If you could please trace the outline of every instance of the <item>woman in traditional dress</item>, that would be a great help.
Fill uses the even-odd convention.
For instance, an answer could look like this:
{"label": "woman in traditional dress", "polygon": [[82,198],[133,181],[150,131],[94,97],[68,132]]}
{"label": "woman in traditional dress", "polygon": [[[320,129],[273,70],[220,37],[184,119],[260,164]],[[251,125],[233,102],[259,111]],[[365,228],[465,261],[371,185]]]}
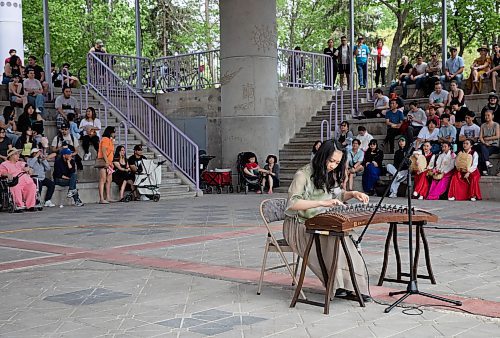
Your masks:
{"label": "woman in traditional dress", "polygon": [[463,150],[458,155],[455,162],[456,170],[451,180],[448,196],[449,201],[458,200],[469,200],[474,201],[482,199],[479,182],[481,176],[478,167],[478,153],[472,149],[472,142],[470,139],[466,139],[463,143]]}
{"label": "woman in traditional dress", "polygon": [[[310,218],[324,212],[329,208],[340,205],[345,201],[354,198],[364,203],[368,203],[369,198],[366,194],[356,191],[345,191],[340,187],[345,171],[346,156],[336,141],[326,141],[319,149],[312,162],[303,167],[296,172],[288,192],[288,202],[283,229],[284,237],[293,250],[303,258],[307,244],[310,235],[306,234],[305,221]],[[351,281],[348,265],[343,250],[338,250],[338,255],[335,255],[335,241],[333,237],[327,236],[320,236],[321,246],[324,261],[327,267],[331,266],[333,257],[337,257],[337,268],[335,272],[333,288],[337,289],[336,295],[341,296],[347,294],[347,290],[353,292],[354,288]],[[357,283],[362,294],[367,295],[367,282],[365,278],[364,264],[352,240],[346,241],[352,260]],[[308,262],[308,266],[324,284],[325,283],[318,258],[316,248],[311,248]],[[366,295],[364,299],[369,299]]]}
{"label": "woman in traditional dress", "polygon": [[448,190],[450,183],[452,177],[454,173],[455,159],[456,155],[452,152],[451,148],[451,144],[448,142],[442,142],[442,151],[439,155],[436,161],[436,164],[432,172],[433,174],[433,179],[429,191],[427,198],[429,200],[437,200]]}
{"label": "woman in traditional dress", "polygon": [[435,163],[435,154],[432,153],[431,148],[432,148],[431,143],[427,141],[423,145],[423,154],[421,151],[417,151],[417,156],[422,156],[426,160],[426,165],[423,169],[419,168],[413,172],[415,172],[414,185],[414,189],[413,196],[418,199],[423,200],[427,196],[429,188],[429,180],[428,173],[432,171],[434,167]]}
{"label": "woman in traditional dress", "polygon": [[380,177],[383,159],[384,156],[383,151],[378,148],[377,140],[373,139],[369,142],[369,149],[365,152],[363,164],[364,170],[362,178],[362,183],[363,189],[367,194],[372,195],[374,194],[374,188],[376,183]]}

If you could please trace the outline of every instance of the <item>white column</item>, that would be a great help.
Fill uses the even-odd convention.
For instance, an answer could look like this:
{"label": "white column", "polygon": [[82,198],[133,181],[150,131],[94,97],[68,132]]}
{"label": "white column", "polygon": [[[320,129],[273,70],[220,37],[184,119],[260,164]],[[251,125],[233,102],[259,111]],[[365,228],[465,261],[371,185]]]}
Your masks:
{"label": "white column", "polygon": [[3,71],[3,67],[4,59],[9,56],[8,51],[11,49],[16,49],[18,56],[24,61],[23,25],[22,22],[22,0],[0,0],[0,58],[2,66],[2,73]]}

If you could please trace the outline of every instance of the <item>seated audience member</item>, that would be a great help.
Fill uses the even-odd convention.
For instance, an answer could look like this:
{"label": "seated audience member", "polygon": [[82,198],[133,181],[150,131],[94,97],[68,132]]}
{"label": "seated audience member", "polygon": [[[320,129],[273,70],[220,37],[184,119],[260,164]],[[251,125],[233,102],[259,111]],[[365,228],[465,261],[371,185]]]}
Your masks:
{"label": "seated audience member", "polygon": [[322,143],[320,140],[317,140],[313,145],[311,153],[311,162],[312,160],[320,147],[321,147]]}
{"label": "seated audience member", "polygon": [[8,64],[10,61],[12,56],[16,55],[17,53],[18,52],[14,49],[10,49],[9,52],[9,57],[5,58],[4,63],[4,64]]}
{"label": "seated audience member", "polygon": [[21,59],[16,55],[12,55],[10,58],[9,62],[4,65],[4,70],[2,78],[2,84],[7,85],[9,84],[13,77],[17,76],[21,76],[22,72]]}
{"label": "seated audience member", "polygon": [[434,168],[435,162],[435,154],[433,154],[431,150],[431,146],[430,142],[424,142],[422,149],[415,152],[417,156],[421,156],[425,158],[425,167],[418,169],[413,173],[415,174],[414,181],[414,189],[413,196],[421,200],[427,197],[431,178],[430,179],[429,175]]}
{"label": "seated audience member", "polygon": [[500,72],[500,47],[498,44],[494,44],[493,47],[492,64],[491,62],[490,69],[486,72],[484,73],[485,77],[491,77],[492,85],[492,92],[496,94],[497,88],[496,89],[497,80],[498,76],[499,78]]}
{"label": "seated audience member", "polygon": [[413,142],[413,141],[416,136],[425,125],[427,121],[427,117],[425,113],[418,105],[416,101],[412,101],[409,105],[410,109],[408,113],[407,118],[409,122],[407,133],[409,143]]}
{"label": "seated audience member", "polygon": [[20,135],[20,134],[17,130],[16,117],[16,113],[14,107],[8,106],[4,106],[3,113],[0,117],[0,128],[5,129],[7,138],[10,139],[12,144],[16,143]]}
{"label": "seated audience member", "polygon": [[74,157],[78,170],[83,170],[82,159],[79,154],[79,141],[70,133],[68,124],[63,124],[60,130],[57,135],[53,139],[51,145],[51,152],[60,154],[61,149],[67,148],[71,150]]}
{"label": "seated audience member", "polygon": [[16,148],[20,150],[20,155],[19,155],[21,159],[25,160],[31,155],[31,151],[33,148],[37,148],[37,144],[36,140],[33,135],[32,127],[28,127],[28,129],[24,130],[15,145],[15,149]]}
{"label": "seated audience member", "polygon": [[486,122],[481,125],[480,130],[479,144],[480,156],[480,167],[482,170],[484,175],[488,175],[488,168],[494,167],[489,160],[489,155],[499,153],[500,125],[494,121],[493,111],[485,111],[485,118]]}
{"label": "seated audience member", "polygon": [[474,119],[475,115],[474,113],[470,111],[466,113],[465,122],[466,124],[462,126],[459,133],[458,150],[462,150],[462,144],[467,138],[471,141],[473,145],[479,141],[480,131],[480,127],[474,123]]}
{"label": "seated audience member", "polygon": [[51,200],[52,197],[55,190],[55,184],[53,181],[46,177],[46,172],[51,169],[50,165],[44,155],[43,156],[38,148],[31,148],[31,157],[27,159],[28,166],[32,169],[34,174],[38,176],[33,179],[38,181],[38,188],[41,197],[43,186],[46,186],[47,188],[44,205],[46,207],[55,207],[55,204]]}
{"label": "seated audience member", "polygon": [[455,200],[469,200],[474,201],[482,199],[479,182],[481,176],[478,169],[478,154],[472,148],[472,140],[466,139],[463,143],[463,150],[457,156],[455,163],[456,171],[452,177],[448,194],[448,200],[452,201]]}
{"label": "seated audience member", "polygon": [[448,190],[451,179],[454,173],[455,159],[456,155],[452,152],[450,143],[443,142],[441,146],[442,150],[438,156],[434,167],[432,171],[432,181],[427,198],[429,200],[438,200]]}
{"label": "seated audience member", "polygon": [[21,82],[19,81],[21,80],[20,75],[15,75],[12,79],[8,86],[9,93],[9,97],[10,101],[16,104],[24,106],[27,102],[27,96],[23,95],[23,86]]}
{"label": "seated audience member", "polygon": [[465,94],[463,90],[459,88],[455,80],[450,81],[450,89],[446,103],[447,106],[451,106],[453,102],[457,102],[461,105],[459,106],[464,106],[465,100]]}
{"label": "seated audience member", "polygon": [[429,105],[427,110],[426,112],[427,118],[427,122],[431,120],[433,120],[438,128],[440,127],[440,119],[437,113],[436,112],[436,108],[435,110],[434,106]]}
{"label": "seated audience member", "polygon": [[10,139],[6,136],[6,129],[0,127],[0,163],[7,160],[7,155],[8,151],[12,148],[12,143]]}
{"label": "seated audience member", "polygon": [[415,98],[421,89],[422,89],[427,78],[426,75],[427,63],[423,61],[423,57],[422,55],[418,55],[416,64],[413,65],[413,69],[412,72],[409,77],[409,82],[406,84],[415,83],[416,85],[416,89],[412,97]]}
{"label": "seated audience member", "polygon": [[33,69],[28,69],[27,74],[28,78],[23,81],[23,85],[25,94],[27,95],[27,99],[29,103],[35,106],[36,112],[40,114],[44,117],[45,115],[44,105],[45,99],[43,93],[43,88],[40,82],[35,77],[35,73]]}
{"label": "seated audience member", "polygon": [[352,143],[352,149],[347,151],[346,176],[343,182],[343,190],[353,191],[353,185],[354,177],[357,176],[362,175],[363,171],[364,151],[360,149],[361,143],[358,139],[354,139]]}
{"label": "seated audience member", "polygon": [[408,149],[406,140],[404,136],[400,136],[398,142],[398,149],[394,154],[394,164],[387,164],[387,170],[392,176],[396,175],[396,177],[391,184],[389,198],[396,198],[398,190],[400,184],[406,180],[408,172],[408,164],[404,163],[401,167]]}
{"label": "seated audience member", "polygon": [[29,103],[24,106],[24,108],[23,113],[20,115],[17,124],[17,130],[22,133],[24,131],[29,127],[32,128],[36,125],[40,125],[43,126],[43,121],[44,121],[40,114],[37,113],[33,105]]}
{"label": "seated audience member", "polygon": [[69,125],[69,129],[70,133],[73,137],[74,138],[79,140],[81,138],[81,134],[79,134],[83,131],[79,129],[77,124],[75,121],[75,115],[72,113],[68,113],[67,116],[67,120]]}
{"label": "seated audience member", "polygon": [[402,61],[398,68],[398,79],[391,84],[390,89],[390,93],[394,92],[395,88],[400,85],[402,86],[403,94],[403,98],[406,99],[407,97],[407,82],[412,71],[413,66],[409,63],[408,58],[407,56],[403,56]]}
{"label": "seated audience member", "polygon": [[7,151],[7,160],[0,164],[0,176],[8,177],[11,179],[14,177],[18,177],[18,184],[10,188],[17,210],[22,210],[26,209],[29,211],[35,211],[36,197],[36,188],[35,184],[31,178],[32,170],[27,166],[25,162],[19,160],[20,149],[12,148]]}
{"label": "seated audience member", "polygon": [[382,164],[384,156],[383,151],[378,148],[378,144],[376,140],[372,139],[369,143],[369,149],[365,152],[364,157],[363,165],[364,169],[362,179],[362,183],[363,189],[367,194],[372,195],[374,194],[374,189],[375,185],[379,178],[381,173]]}
{"label": "seated audience member", "polygon": [[455,143],[457,134],[457,130],[454,126],[450,124],[450,116],[446,114],[442,114],[441,117],[441,126],[439,129],[438,138],[438,142],[442,144],[443,143],[448,143],[452,146],[452,151],[455,146],[456,148]]}
{"label": "seated audience member", "polygon": [[403,122],[405,118],[402,112],[398,109],[396,100],[390,100],[390,109],[386,112],[385,119],[386,117],[385,123],[387,127],[387,134],[384,140],[384,143],[389,145],[390,152],[393,153],[394,151],[394,141],[395,137],[401,134],[400,129]]}
{"label": "seated audience member", "polygon": [[485,115],[485,111],[489,110],[493,111],[494,117],[494,122],[500,123],[500,106],[498,96],[497,94],[491,93],[488,98],[488,102],[483,108],[482,107],[480,120],[481,124],[482,124],[486,122]]}
{"label": "seated audience member", "polygon": [[68,63],[63,63],[58,76],[57,79],[61,81],[63,87],[78,88],[80,85],[78,78],[72,75],[70,71],[69,72],[70,64]]}
{"label": "seated audience member", "polygon": [[431,151],[435,154],[439,153],[441,148],[438,141],[439,130],[436,126],[435,120],[428,120],[426,126],[421,129],[417,137],[415,148],[418,149],[426,142],[429,142],[431,145]]}
{"label": "seated audience member", "polygon": [[134,178],[129,165],[126,158],[126,148],[122,145],[116,146],[116,148],[113,160],[114,171],[112,174],[112,181],[117,184],[120,188],[120,202],[124,202],[124,194],[126,189],[128,185],[133,192],[135,191],[134,183],[133,178]]}
{"label": "seated audience member", "polygon": [[489,55],[489,49],[485,44],[476,50],[481,54],[478,58],[476,58],[471,66],[471,73],[469,78],[467,82],[467,86],[471,89],[470,94],[481,93],[482,88],[483,76],[489,69],[491,64],[491,59]]}
{"label": "seated audience member", "polygon": [[79,118],[80,111],[79,110],[77,101],[71,96],[72,94],[71,88],[67,87],[63,87],[63,93],[56,98],[55,103],[55,107],[58,113],[56,117],[56,123],[57,129],[60,129],[63,124],[68,122],[67,118],[67,114],[72,113],[75,115],[75,122],[78,122]]}
{"label": "seated audience member", "polygon": [[57,69],[55,63],[52,62],[51,65],[51,80],[54,86],[59,88],[62,87],[62,81],[59,79],[58,78],[60,74],[60,73]]}
{"label": "seated audience member", "polygon": [[447,86],[447,84],[453,80],[455,80],[459,88],[463,79],[464,63],[463,57],[458,56],[457,48],[452,46],[448,49],[450,49],[450,57],[445,63],[445,70],[444,75],[441,76],[441,82],[443,86]]}
{"label": "seated audience member", "polygon": [[340,125],[340,132],[337,139],[343,149],[349,150],[352,146],[353,134],[349,129],[349,122],[345,121],[343,121]]}
{"label": "seated audience member", "polygon": [[[246,178],[257,184],[259,183],[260,175],[261,172],[263,171],[258,164],[255,154],[253,154],[247,158],[246,161],[245,165],[243,169],[243,173]],[[262,192],[259,188],[256,192],[257,194],[261,194]]]}
{"label": "seated audience member", "polygon": [[428,97],[433,90],[435,83],[439,81],[442,74],[442,64],[438,57],[437,52],[432,52],[431,59],[428,63],[426,68],[427,76],[424,85],[424,96]]}
{"label": "seated audience member", "polygon": [[139,175],[143,173],[144,169],[142,160],[148,159],[142,154],[143,150],[142,145],[135,145],[133,149],[133,153],[127,160],[131,170],[131,172],[134,176],[133,177],[133,181],[135,182],[136,175]]}
{"label": "seated audience member", "polygon": [[81,142],[85,153],[84,160],[91,160],[90,147],[91,143],[97,153],[98,151],[100,140],[101,121],[96,117],[96,113],[94,107],[88,107],[86,111],[84,119],[81,120],[80,124],[79,129],[83,131],[83,135],[81,138]]}
{"label": "seated audience member", "polygon": [[84,205],[82,201],[80,200],[77,187],[77,177],[76,164],[73,158],[71,150],[67,148],[63,148],[60,152],[60,156],[57,157],[54,164],[53,178],[56,185],[66,187],[64,186],[68,186],[68,190],[67,195],[68,198],[73,198],[75,206],[80,207]]}
{"label": "seated audience member", "polygon": [[434,107],[435,108],[437,113],[439,114],[443,113],[445,105],[447,101],[449,93],[445,90],[442,89],[442,86],[440,82],[436,82],[435,85],[434,91],[430,94],[429,99],[429,105]]}
{"label": "seated audience member", "polygon": [[280,167],[278,163],[277,157],[274,155],[269,155],[266,159],[266,164],[262,173],[262,180],[261,187],[262,193],[267,186],[268,190],[268,194],[273,194],[273,188],[279,187],[279,175]]}
{"label": "seated audience member", "polygon": [[385,116],[386,110],[389,109],[389,99],[388,97],[383,95],[383,93],[381,89],[376,89],[374,93],[375,95],[374,105],[374,109],[371,111],[367,111],[363,112],[363,115],[367,118],[374,118],[381,117]]}
{"label": "seated audience member", "polygon": [[355,137],[361,142],[360,147],[360,149],[364,152],[366,152],[368,148],[369,143],[373,138],[373,136],[369,134],[365,126],[358,126],[358,135]]}
{"label": "seated audience member", "polygon": [[28,58],[28,64],[26,69],[29,70],[29,69],[33,69],[35,73],[35,79],[37,79],[42,85],[44,94],[48,93],[48,87],[49,89],[48,83],[46,80],[44,69],[39,65],[37,63],[37,59],[35,56],[31,55]]}

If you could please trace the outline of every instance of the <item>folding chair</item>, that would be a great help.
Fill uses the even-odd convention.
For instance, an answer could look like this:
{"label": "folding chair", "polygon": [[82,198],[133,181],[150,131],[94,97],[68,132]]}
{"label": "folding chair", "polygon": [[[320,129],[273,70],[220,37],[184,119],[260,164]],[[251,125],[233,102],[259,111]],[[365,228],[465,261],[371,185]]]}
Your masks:
{"label": "folding chair", "polygon": [[[275,198],[273,199],[267,199],[261,202],[260,207],[260,214],[268,232],[265,247],[263,260],[259,282],[257,294],[260,295],[264,274],[263,272],[285,267],[287,268],[292,278],[292,285],[297,285],[296,275],[300,257],[297,254],[297,260],[295,260],[295,254],[284,238],[277,239],[271,229],[269,224],[276,221],[283,221],[285,218],[285,212],[287,201],[285,198]],[[269,252],[277,252],[284,264],[267,268],[266,269],[267,258]],[[293,263],[289,263],[284,253],[287,252],[292,252],[293,256],[292,258]],[[306,298],[301,289],[301,295],[305,300]],[[294,267],[292,271],[292,266]]]}

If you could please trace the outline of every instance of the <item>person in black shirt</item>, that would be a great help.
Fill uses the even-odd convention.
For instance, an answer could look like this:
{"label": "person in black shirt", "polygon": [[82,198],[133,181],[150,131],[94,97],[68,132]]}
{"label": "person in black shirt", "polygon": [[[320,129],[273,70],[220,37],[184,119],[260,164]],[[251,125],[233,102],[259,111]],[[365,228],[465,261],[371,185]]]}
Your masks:
{"label": "person in black shirt", "polygon": [[404,160],[407,150],[407,142],[405,136],[400,136],[398,142],[398,150],[395,151],[394,156],[394,164],[387,164],[387,170],[392,176],[396,175],[396,177],[393,181],[390,188],[390,193],[389,198],[396,198],[399,186],[404,180],[405,182],[408,172],[408,162],[404,163],[400,169],[400,167]]}
{"label": "person in black shirt", "polygon": [[72,151],[67,148],[63,148],[60,152],[60,156],[57,157],[54,164],[54,169],[53,176],[55,184],[61,186],[68,186],[69,188],[67,195],[68,198],[73,198],[75,206],[79,207],[84,205],[80,199],[77,188],[77,177],[76,164],[72,157]]}
{"label": "person in black shirt", "polygon": [[369,195],[373,195],[375,185],[379,178],[381,173],[382,164],[384,155],[382,150],[379,149],[377,140],[373,139],[369,142],[369,147],[365,154],[363,164],[364,170],[362,178],[362,182],[363,190]]}
{"label": "person in black shirt", "polygon": [[[334,48],[334,44],[333,39],[329,39],[327,43],[328,43],[328,47],[324,49],[323,54],[330,56],[331,60],[325,58],[325,90],[332,90],[335,86],[338,70],[338,65],[336,53],[337,49]],[[333,70],[332,68],[333,65]]]}
{"label": "person in black shirt", "polygon": [[488,102],[487,105],[482,108],[481,113],[481,121],[480,119],[481,124],[485,123],[486,122],[485,117],[485,112],[488,110],[492,110],[494,113],[494,122],[500,123],[500,107],[499,102],[498,95],[494,93],[491,93],[488,98]]}
{"label": "person in black shirt", "polygon": [[398,70],[398,79],[391,84],[389,93],[393,93],[395,89],[398,85],[401,85],[403,90],[403,98],[406,99],[407,97],[407,79],[408,81],[413,68],[413,66],[410,62],[409,64],[408,57],[403,55],[402,59],[402,63],[399,65]]}
{"label": "person in black shirt", "polygon": [[135,180],[135,176],[136,174],[140,174],[144,171],[142,160],[146,159],[147,158],[141,154],[143,150],[141,145],[135,145],[133,149],[134,151],[133,155],[130,156],[127,160],[131,170],[131,174],[133,174],[133,176],[132,180]]}

